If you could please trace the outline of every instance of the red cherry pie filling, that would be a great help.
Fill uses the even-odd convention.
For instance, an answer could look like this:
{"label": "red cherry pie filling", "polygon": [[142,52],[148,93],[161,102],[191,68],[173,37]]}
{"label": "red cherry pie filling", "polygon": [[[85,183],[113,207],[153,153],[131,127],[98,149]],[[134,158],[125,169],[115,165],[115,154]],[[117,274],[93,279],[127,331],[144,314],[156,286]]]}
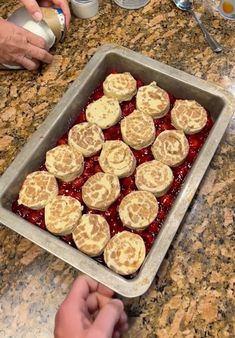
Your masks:
{"label": "red cherry pie filling", "polygon": [[[150,250],[173,204],[175,199],[181,188],[182,184],[206,139],[213,125],[212,119],[208,111],[206,126],[199,133],[192,135],[186,135],[190,146],[188,155],[185,161],[177,167],[173,168],[174,179],[172,185],[165,195],[158,198],[159,206],[159,211],[155,220],[145,230],[137,232],[145,242],[147,253]],[[88,178],[95,173],[102,171],[98,161],[99,153],[89,158],[85,158],[84,171],[82,175],[71,182],[67,183],[58,180],[59,190],[59,195],[72,196],[81,202],[84,208],[83,213],[97,213],[103,215],[109,224],[111,237],[124,230],[133,231],[123,226],[118,214],[118,207],[123,197],[132,191],[137,189],[135,185],[135,173],[129,177],[120,179],[121,192],[119,198],[104,212],[89,209],[85,206],[82,200],[81,188]],[[36,226],[46,230],[44,219],[44,210],[32,210],[22,205],[18,205],[17,200],[12,203],[12,211]],[[175,129],[171,123],[171,114],[169,111],[168,114],[162,118],[154,120],[156,132],[156,136],[165,130]],[[147,161],[153,160],[151,146],[140,150],[132,150],[138,165]],[[122,140],[120,126],[120,122],[104,131],[105,140]],[[122,117],[129,116],[136,108],[136,99],[135,96],[132,100],[121,103]],[[103,88],[101,83],[92,94],[88,100],[88,104],[103,96]],[[85,108],[78,115],[74,124],[82,123],[86,121]],[[59,237],[65,242],[74,247],[76,247],[71,235]],[[68,136],[68,131],[57,141],[57,145],[67,144]],[[169,93],[170,107],[172,108],[176,99],[173,95]],[[95,259],[102,264],[105,264],[102,255],[93,259]],[[145,84],[137,78],[137,89]],[[46,170],[45,165],[42,165],[40,170]]]}

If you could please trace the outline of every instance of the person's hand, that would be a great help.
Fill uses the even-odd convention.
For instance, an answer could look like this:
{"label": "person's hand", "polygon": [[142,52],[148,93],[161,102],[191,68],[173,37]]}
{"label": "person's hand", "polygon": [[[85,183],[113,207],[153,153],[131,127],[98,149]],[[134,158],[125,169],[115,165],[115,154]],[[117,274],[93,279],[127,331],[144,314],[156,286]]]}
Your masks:
{"label": "person's hand", "polygon": [[87,276],[84,275],[76,279],[68,295],[60,307],[55,318],[54,338],[118,338],[128,329],[127,318],[123,304],[120,300],[112,298],[113,294],[111,290],[95,281]]}
{"label": "person's hand", "polygon": [[54,57],[46,51],[46,43],[44,39],[26,30],[0,18],[0,63],[4,64],[13,65],[20,65],[29,70],[33,70],[37,69],[39,65],[39,61],[46,63],[51,63]]}
{"label": "person's hand", "polygon": [[54,5],[62,10],[65,17],[66,24],[67,30],[68,28],[70,23],[71,17],[69,6],[67,0],[20,0],[26,8],[28,11],[36,21],[41,21],[42,19],[42,14],[40,9],[39,6],[44,7],[50,7]]}

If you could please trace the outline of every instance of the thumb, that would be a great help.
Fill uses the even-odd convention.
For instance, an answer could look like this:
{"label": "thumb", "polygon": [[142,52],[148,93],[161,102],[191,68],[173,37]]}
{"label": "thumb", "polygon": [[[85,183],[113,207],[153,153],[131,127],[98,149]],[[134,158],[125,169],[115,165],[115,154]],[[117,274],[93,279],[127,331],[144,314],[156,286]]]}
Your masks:
{"label": "thumb", "polygon": [[116,325],[119,321],[122,313],[123,313],[124,307],[122,301],[121,301],[117,299],[113,299],[101,309],[94,322],[90,330],[89,331],[89,337],[95,337],[100,338],[98,337],[107,338],[111,338],[113,335],[114,330]]}
{"label": "thumb", "polygon": [[39,6],[36,0],[21,0],[21,1],[31,15],[34,19],[36,21],[41,21],[43,17]]}

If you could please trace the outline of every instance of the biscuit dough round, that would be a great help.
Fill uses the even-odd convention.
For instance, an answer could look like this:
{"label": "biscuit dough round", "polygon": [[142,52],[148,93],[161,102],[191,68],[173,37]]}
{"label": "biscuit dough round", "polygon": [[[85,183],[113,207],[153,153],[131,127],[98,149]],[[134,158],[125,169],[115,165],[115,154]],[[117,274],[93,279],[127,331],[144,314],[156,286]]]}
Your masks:
{"label": "biscuit dough round", "polygon": [[83,122],[76,125],[71,128],[68,135],[68,144],[76,150],[82,153],[84,157],[89,157],[95,154],[99,151],[100,151],[104,142],[104,136],[102,130],[98,125],[87,122]]}
{"label": "biscuit dough round", "polygon": [[137,110],[136,110],[126,117],[121,121],[121,131],[124,142],[133,148],[139,150],[148,146],[154,142],[155,136],[155,128],[154,123],[152,117]]}
{"label": "biscuit dough round", "polygon": [[132,233],[128,231],[124,231],[119,233],[118,233],[110,240],[105,248],[104,253],[104,258],[105,262],[110,269],[121,275],[129,275],[136,272],[140,267],[145,259],[146,251],[144,242],[142,238],[137,234]]}
{"label": "biscuit dough round", "polygon": [[116,99],[120,102],[124,101],[128,101],[132,99],[132,97],[136,94],[137,90],[136,81],[132,75],[128,72],[123,72],[125,73],[121,73],[111,74],[107,76],[103,84],[104,94],[108,97],[110,97]]}
{"label": "biscuit dough round", "polygon": [[72,233],[73,229],[77,226],[81,216],[83,208],[78,200],[72,197],[59,195],[52,200],[46,205],[45,210],[45,223],[48,230],[55,235],[59,235],[64,236]]}
{"label": "biscuit dough round", "polygon": [[119,215],[123,225],[131,229],[139,230],[144,229],[153,222],[156,217],[158,213],[158,203],[156,198],[151,192],[145,191],[133,191],[124,197],[121,202],[119,206]]}
{"label": "biscuit dough round", "polygon": [[106,129],[114,125],[120,120],[121,116],[121,108],[119,104],[118,100],[104,96],[101,97],[101,98],[91,103],[87,106],[86,113],[86,118],[88,122],[96,124],[102,129]]}
{"label": "biscuit dough round", "polygon": [[82,188],[82,197],[84,202],[89,208],[103,211],[107,209],[118,197],[120,193],[120,185],[118,177],[116,175],[104,173],[102,172],[98,172],[89,178],[85,183]]}
{"label": "biscuit dough round", "polygon": [[173,108],[171,112],[171,122],[173,126],[177,129],[182,130],[187,134],[193,134],[197,133],[202,130],[205,126],[207,122],[207,113],[205,109],[197,102],[193,100],[176,100]]}
{"label": "biscuit dough round", "polygon": [[58,187],[56,179],[52,174],[46,171],[37,171],[27,175],[25,180],[19,193],[18,204],[22,204],[32,209],[36,210],[44,208],[52,199],[58,195]]}
{"label": "biscuit dough round", "polygon": [[121,178],[130,176],[134,172],[136,165],[136,160],[133,154],[128,145],[121,141],[117,140],[113,141],[106,141],[103,146],[99,159],[99,163],[103,171],[107,173],[113,174]]}
{"label": "biscuit dough round", "polygon": [[136,97],[136,105],[137,109],[144,113],[149,115],[153,118],[160,118],[166,115],[168,112],[170,108],[170,103],[169,96],[167,92],[161,88],[157,86],[156,82],[153,82],[149,84],[150,85],[140,87],[138,90]]}
{"label": "biscuit dough round", "polygon": [[84,167],[84,159],[82,153],[74,149],[68,145],[64,144],[65,145],[60,145],[46,152],[46,160],[45,165],[48,171],[56,177],[65,182],[69,182],[80,176],[82,174]]}
{"label": "biscuit dough round", "polygon": [[148,191],[153,193],[157,197],[163,196],[167,192],[171,185],[173,181],[174,177],[171,168],[167,165],[155,160],[151,160],[153,161],[146,162],[140,165],[136,168],[135,183],[138,189],[139,190]]}
{"label": "biscuit dough round", "polygon": [[110,239],[110,232],[109,225],[103,216],[95,214],[86,214],[81,217],[79,224],[73,231],[72,235],[77,248],[88,255],[92,257],[98,256],[103,253],[105,247]]}
{"label": "biscuit dough round", "polygon": [[189,144],[187,139],[182,131],[178,130],[166,130],[159,134],[151,148],[154,158],[159,161],[171,167],[174,167],[179,165],[184,161],[188,154],[189,150]]}

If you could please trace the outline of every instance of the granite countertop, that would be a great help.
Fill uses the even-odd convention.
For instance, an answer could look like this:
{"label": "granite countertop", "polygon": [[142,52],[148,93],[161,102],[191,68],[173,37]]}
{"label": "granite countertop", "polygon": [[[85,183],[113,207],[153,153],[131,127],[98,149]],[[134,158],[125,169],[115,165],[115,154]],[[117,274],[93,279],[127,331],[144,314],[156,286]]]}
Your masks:
{"label": "granite countertop", "polygon": [[[115,43],[131,49],[187,72],[235,91],[235,25],[230,21],[226,21],[207,6],[208,1],[195,1],[196,10],[209,30],[224,47],[224,53],[214,54],[205,42],[200,30],[191,16],[176,9],[171,0],[151,0],[147,6],[140,10],[130,11],[122,9],[110,1],[104,0],[100,2],[99,14],[90,20],[83,20],[73,17],[70,30],[64,42],[52,50],[55,57],[52,65],[43,67],[39,72],[17,71],[0,71],[0,174],[3,173],[30,136],[39,126],[100,45],[107,43]],[[235,290],[234,257],[234,215],[232,194],[235,190],[234,177],[235,122],[233,119],[208,169],[178,233],[149,291],[141,297],[134,299],[124,299],[130,320],[130,330],[124,337],[194,338],[209,337],[219,338],[234,337],[235,324],[234,294]],[[67,293],[73,280],[78,273],[75,269],[7,228],[0,226],[1,260],[0,294],[1,301],[0,322],[0,338],[52,338],[55,312]],[[0,15],[6,17],[17,5],[17,1],[9,0],[0,3]]]}

